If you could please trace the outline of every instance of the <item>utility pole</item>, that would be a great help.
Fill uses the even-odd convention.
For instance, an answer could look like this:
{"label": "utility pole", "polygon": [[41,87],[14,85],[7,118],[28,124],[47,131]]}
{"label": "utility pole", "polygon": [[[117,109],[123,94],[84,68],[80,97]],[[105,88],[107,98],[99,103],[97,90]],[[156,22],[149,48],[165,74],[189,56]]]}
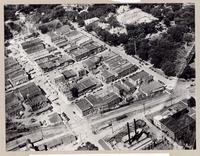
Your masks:
{"label": "utility pole", "polygon": [[144,117],[146,113],[145,112],[145,102],[143,102],[143,105],[144,115]]}
{"label": "utility pole", "polygon": [[112,135],[114,133],[113,124],[112,120],[111,123]]}
{"label": "utility pole", "polygon": [[173,90],[171,93],[171,107],[173,103]]}

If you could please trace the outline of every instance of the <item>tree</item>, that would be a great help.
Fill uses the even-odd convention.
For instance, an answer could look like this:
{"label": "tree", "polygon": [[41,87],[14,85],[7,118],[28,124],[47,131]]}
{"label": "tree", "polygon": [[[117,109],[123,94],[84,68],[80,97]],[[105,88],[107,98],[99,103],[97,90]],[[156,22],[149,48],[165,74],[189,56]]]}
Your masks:
{"label": "tree", "polygon": [[119,27],[120,25],[120,24],[117,20],[115,16],[110,16],[112,17],[109,17],[107,21],[110,25],[110,26],[116,28],[114,27]]}
{"label": "tree", "polygon": [[118,40],[119,44],[126,44],[128,41],[128,35],[124,33],[120,34],[119,33]]}
{"label": "tree", "polygon": [[4,24],[4,38],[5,40],[9,40],[9,39],[13,38],[13,35],[10,30],[8,26]]}
{"label": "tree", "polygon": [[188,65],[188,67],[187,65],[183,72],[180,76],[180,78],[188,79],[193,78],[195,78],[195,70]]}
{"label": "tree", "polygon": [[183,38],[184,32],[185,34],[188,30],[185,26],[179,25],[178,26],[174,26],[169,28],[167,32],[170,36],[171,34],[172,39],[176,42],[181,42]]}
{"label": "tree", "polygon": [[78,25],[81,27],[83,27],[85,24],[84,20],[78,20]]}
{"label": "tree", "polygon": [[70,89],[72,96],[77,98],[79,93],[78,94],[78,89],[76,87],[72,87],[74,88],[71,88],[71,91]]}
{"label": "tree", "polygon": [[170,20],[168,18],[164,18],[163,20],[165,25],[168,27],[170,27],[171,23],[170,25]]}
{"label": "tree", "polygon": [[161,68],[167,76],[175,76],[176,74],[176,67],[175,63],[174,63],[170,61],[166,61],[162,64]]}
{"label": "tree", "polygon": [[134,51],[135,47],[135,46],[134,42],[129,41],[128,43],[124,45],[124,47],[126,54],[131,55],[135,55],[135,49]]}
{"label": "tree", "polygon": [[48,29],[46,25],[42,25],[37,28],[42,32],[40,33],[46,34],[48,31]]}
{"label": "tree", "polygon": [[89,24],[85,26],[86,31],[91,32],[93,29],[93,25],[91,24]]}
{"label": "tree", "polygon": [[193,107],[196,106],[196,101],[194,97],[191,97],[191,98],[187,100],[187,103],[189,107]]}

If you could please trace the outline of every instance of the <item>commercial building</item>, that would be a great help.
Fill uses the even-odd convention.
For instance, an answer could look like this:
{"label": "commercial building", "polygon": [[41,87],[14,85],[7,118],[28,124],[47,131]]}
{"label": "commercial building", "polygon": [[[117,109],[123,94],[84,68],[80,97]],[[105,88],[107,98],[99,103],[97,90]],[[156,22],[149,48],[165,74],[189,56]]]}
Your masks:
{"label": "commercial building", "polygon": [[93,79],[89,77],[88,78],[81,80],[75,85],[78,90],[79,95],[81,95],[86,92],[90,90],[92,90],[96,88],[98,86],[96,81]]}
{"label": "commercial building", "polygon": [[121,102],[121,98],[116,94],[113,92],[105,94],[103,96],[93,95],[89,95],[85,98],[83,98],[77,101],[76,104],[77,105],[79,114],[81,114],[81,116],[86,116],[94,112],[98,111],[102,111],[109,110],[114,108]]}
{"label": "commercial building", "polygon": [[37,96],[42,94],[42,92],[41,90],[38,86],[37,87],[35,83],[31,82],[27,84],[23,86],[22,85],[19,89],[18,87],[18,90],[23,98],[25,99],[23,100],[30,99]]}
{"label": "commercial building", "polygon": [[29,78],[28,80],[28,75],[24,72],[26,71],[21,70],[18,72],[9,74],[9,76],[8,76],[10,80],[10,83],[14,86],[16,86],[23,83],[28,82]]}
{"label": "commercial building", "polygon": [[186,114],[182,115],[178,115],[178,117],[175,113],[174,115],[169,117],[165,119],[161,119],[160,121],[161,125],[161,128],[168,136],[177,141],[181,140],[185,136],[191,136],[191,134],[193,134],[195,130],[195,120],[188,115]]}
{"label": "commercial building", "polygon": [[116,82],[113,84],[113,88],[114,92],[121,96],[124,95],[124,96],[130,93],[130,90],[126,87],[120,82]]}
{"label": "commercial building", "polygon": [[5,84],[7,89],[13,87],[11,86],[16,86],[23,83],[27,82],[29,79],[28,80],[28,75],[26,73],[19,64],[16,60],[11,57],[9,57],[5,59],[5,76],[6,84]]}
{"label": "commercial building", "polygon": [[177,103],[172,105],[163,111],[159,113],[159,115],[154,116],[153,119],[154,125],[155,125],[159,128],[161,129],[162,128],[161,125],[162,125],[160,121],[163,119],[165,119],[171,116],[175,116],[174,117],[186,114],[188,111],[187,106],[181,101],[180,101]]}
{"label": "commercial building", "polygon": [[126,88],[127,86],[127,90],[128,88],[130,93],[136,92],[134,91],[137,89],[135,85],[132,84],[129,80],[130,79],[124,79],[126,80],[122,79],[122,83]]}
{"label": "commercial building", "polygon": [[84,98],[79,100],[76,102],[77,109],[80,115],[82,116],[86,116],[90,114],[94,111],[93,107],[89,101]]}
{"label": "commercial building", "polygon": [[7,93],[6,92],[5,99],[6,114],[11,117],[13,117],[21,114],[19,113],[21,112],[25,109],[24,108],[22,104],[22,101],[19,95],[15,92],[12,91]]}
{"label": "commercial building", "polygon": [[79,39],[76,41],[76,45],[80,47],[93,42],[95,41],[91,40],[93,39],[85,36],[83,38]]}
{"label": "commercial building", "polygon": [[34,112],[38,111],[37,113],[41,112],[41,110],[43,111],[47,110],[46,108],[50,109],[50,101],[44,96],[44,92],[37,86],[36,87],[35,83],[31,82],[32,83],[29,83],[17,89],[18,90],[20,94],[22,99],[27,102],[26,104],[30,105],[30,106]]}
{"label": "commercial building", "polygon": [[91,71],[89,70],[93,70],[97,68],[99,63],[100,63],[101,59],[100,61],[100,57],[95,56],[93,57],[92,57],[86,60],[87,61],[83,61],[83,63],[82,63],[84,68],[86,68],[86,70]]}
{"label": "commercial building", "polygon": [[77,76],[77,75],[71,68],[70,70],[66,70],[61,73],[65,76],[63,77],[68,80],[69,79]]}
{"label": "commercial building", "polygon": [[101,52],[103,48],[101,48],[103,47],[95,43],[89,43],[91,44],[87,44],[82,47],[82,48],[75,50],[71,51],[70,53],[75,60],[78,61],[79,61],[90,56],[91,54],[95,54]]}
{"label": "commercial building", "polygon": [[104,68],[101,72],[101,78],[105,83],[109,83],[115,81],[116,79],[115,75],[113,74],[107,70],[104,70]]}
{"label": "commercial building", "polygon": [[153,76],[150,75],[146,72],[142,70],[142,71],[139,72],[134,74],[135,75],[130,76],[130,80],[134,85],[138,85],[143,82],[147,82],[147,83],[153,80]]}
{"label": "commercial building", "polygon": [[121,101],[121,99],[118,95],[113,92],[109,93],[108,93],[102,96],[94,95],[90,95],[85,98],[91,103],[95,110],[99,110],[102,111],[112,109],[116,107]]}
{"label": "commercial building", "polygon": [[113,55],[105,57],[104,58],[104,63],[108,68],[108,69],[114,73],[117,78],[120,78],[128,75],[136,71],[139,68],[135,65],[131,64],[131,63],[127,61],[129,60],[124,59],[120,56],[114,53],[113,54]]}
{"label": "commercial building", "polygon": [[21,44],[23,49],[28,49],[32,47],[36,46],[42,43],[42,40],[38,38],[24,42]]}
{"label": "commercial building", "polygon": [[127,63],[123,65],[122,66],[115,70],[113,71],[116,73],[116,77],[120,78],[128,75],[136,71],[138,68],[137,66],[130,63]]}
{"label": "commercial building", "polygon": [[142,92],[147,96],[151,96],[156,94],[157,93],[162,92],[165,88],[162,84],[156,81],[152,81],[148,83],[149,82],[146,82],[142,83],[140,87],[140,91]]}

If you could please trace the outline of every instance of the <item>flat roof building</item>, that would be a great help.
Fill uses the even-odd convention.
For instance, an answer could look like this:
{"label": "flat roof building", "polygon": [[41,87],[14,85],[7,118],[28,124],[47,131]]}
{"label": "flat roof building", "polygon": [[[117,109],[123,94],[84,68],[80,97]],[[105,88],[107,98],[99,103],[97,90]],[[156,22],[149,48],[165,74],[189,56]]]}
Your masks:
{"label": "flat roof building", "polygon": [[160,83],[156,81],[152,81],[148,83],[145,82],[141,84],[140,89],[145,95],[146,93],[146,96],[149,96],[162,91],[164,90],[164,86]]}

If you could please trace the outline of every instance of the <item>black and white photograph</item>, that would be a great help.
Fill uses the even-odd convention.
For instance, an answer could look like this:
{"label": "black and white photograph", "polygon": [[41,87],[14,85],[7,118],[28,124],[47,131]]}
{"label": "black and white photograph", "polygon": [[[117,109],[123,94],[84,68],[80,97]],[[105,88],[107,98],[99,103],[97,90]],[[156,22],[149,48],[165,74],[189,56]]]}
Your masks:
{"label": "black and white photograph", "polygon": [[124,151],[147,150],[196,150],[196,119],[195,72],[195,3],[113,3],[91,4],[4,4],[4,52],[5,120],[6,128],[5,133],[6,151]]}

